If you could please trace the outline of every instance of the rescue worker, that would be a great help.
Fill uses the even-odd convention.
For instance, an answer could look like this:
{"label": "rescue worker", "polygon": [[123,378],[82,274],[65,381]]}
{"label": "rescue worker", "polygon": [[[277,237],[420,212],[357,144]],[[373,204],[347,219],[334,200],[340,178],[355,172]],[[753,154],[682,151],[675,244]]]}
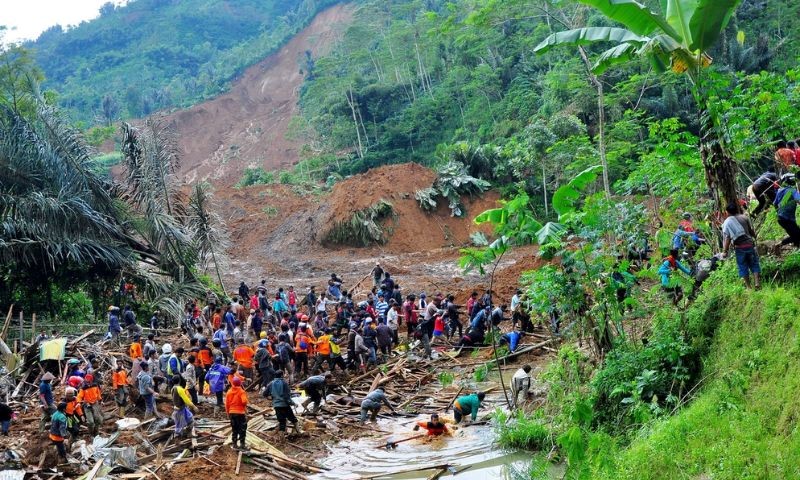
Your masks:
{"label": "rescue worker", "polygon": [[246,412],[248,400],[246,393],[242,388],[242,380],[238,377],[232,378],[232,386],[227,393],[225,401],[225,408],[230,420],[232,432],[232,444],[234,449],[246,450],[247,419]]}
{"label": "rescue worker", "polygon": [[478,392],[472,394],[460,397],[455,401],[453,406],[454,412],[454,418],[456,423],[461,423],[462,419],[468,415],[471,415],[471,419],[466,420],[467,425],[470,421],[474,422],[477,418],[477,414],[482,402],[485,397],[485,392]]}
{"label": "rescue worker", "polygon": [[214,363],[207,373],[206,372],[205,380],[209,383],[210,391],[216,398],[216,403],[214,409],[214,415],[218,414],[220,409],[223,405],[223,393],[225,385],[225,378],[232,373],[232,370],[222,364],[223,360],[222,356],[218,356],[214,359]]}
{"label": "rescue worker", "polygon": [[517,370],[512,377],[511,386],[513,400],[513,404],[515,407],[519,406],[518,398],[520,393],[523,393],[523,399],[526,397],[531,385],[531,380],[530,373],[532,369],[530,365],[525,365],[525,366]]}
{"label": "rescue worker", "polygon": [[68,386],[65,390],[65,397],[64,401],[66,404],[65,415],[67,419],[67,429],[73,439],[78,436],[81,423],[85,417],[81,405],[76,399],[77,389]]}
{"label": "rescue worker", "polygon": [[60,402],[55,409],[51,418],[52,422],[49,432],[49,437],[56,448],[58,456],[62,463],[67,463],[67,452],[64,443],[65,439],[70,435],[67,429],[67,419],[65,414],[66,406],[66,402]]}
{"label": "rescue worker", "polygon": [[85,378],[84,384],[79,393],[77,398],[78,402],[82,404],[83,411],[90,434],[97,435],[104,420],[101,406],[102,402],[102,393],[100,387],[96,385],[92,374],[87,374]]}
{"label": "rescue worker", "polygon": [[236,347],[233,353],[233,359],[240,367],[244,374],[244,376],[247,380],[252,381],[253,377],[254,357],[255,353],[249,345],[242,343]]}
{"label": "rescue worker", "polygon": [[282,370],[275,371],[275,379],[266,387],[267,396],[272,398],[272,402],[278,422],[278,431],[284,433],[288,437],[286,430],[287,419],[291,422],[296,433],[301,433],[300,429],[298,425],[298,420],[295,415],[292,407],[293,403],[290,387],[284,379]]}
{"label": "rescue worker", "polygon": [[55,377],[52,373],[46,372],[41,379],[39,387],[39,393],[40,405],[43,411],[43,415],[40,421],[40,431],[44,431],[46,422],[48,421],[56,410],[56,406],[54,401],[51,382]]}
{"label": "rescue worker", "polygon": [[366,422],[367,413],[370,412],[370,422],[376,422],[376,418],[383,404],[385,404],[393,413],[397,412],[387,399],[383,389],[377,388],[368,394],[361,404],[360,423],[363,424]]}
{"label": "rescue worker", "polygon": [[305,390],[307,397],[302,404],[305,413],[308,411],[307,405],[313,402],[314,407],[311,413],[316,414],[320,407],[322,399],[325,393],[327,383],[332,375],[329,371],[324,374],[310,377],[298,385],[298,388]]}
{"label": "rescue worker", "polygon": [[121,417],[125,417],[128,398],[128,380],[127,373],[123,368],[121,364],[118,364],[116,370],[112,375],[112,384],[115,396],[115,401],[118,407],[118,415]]}
{"label": "rescue worker", "polygon": [[172,380],[173,386],[171,390],[171,394],[173,405],[173,413],[172,418],[175,425],[175,436],[181,436],[186,433],[191,431],[191,425],[193,421],[193,412],[196,413],[197,409],[192,400],[189,393],[185,388],[186,382],[184,378],[179,375],[175,375]]}
{"label": "rescue worker", "polygon": [[413,429],[415,431],[419,431],[420,427],[426,430],[429,436],[438,436],[444,434],[450,434],[451,432],[447,425],[441,421],[438,414],[434,413],[431,416],[430,421],[421,421],[416,424]]}

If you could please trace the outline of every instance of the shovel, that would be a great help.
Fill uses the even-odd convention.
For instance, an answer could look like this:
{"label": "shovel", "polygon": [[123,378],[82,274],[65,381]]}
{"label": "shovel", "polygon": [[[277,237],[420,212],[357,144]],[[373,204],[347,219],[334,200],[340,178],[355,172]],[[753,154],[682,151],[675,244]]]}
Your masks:
{"label": "shovel", "polygon": [[428,435],[426,434],[421,434],[404,439],[392,442],[391,441],[387,441],[386,445],[383,447],[387,449],[392,449],[396,448],[398,444],[416,439],[425,437]]}

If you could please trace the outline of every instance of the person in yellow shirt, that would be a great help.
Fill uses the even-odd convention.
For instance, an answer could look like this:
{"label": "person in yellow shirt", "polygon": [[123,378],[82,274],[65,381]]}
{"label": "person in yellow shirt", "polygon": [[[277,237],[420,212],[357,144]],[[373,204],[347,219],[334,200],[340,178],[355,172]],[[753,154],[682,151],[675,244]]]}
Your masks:
{"label": "person in yellow shirt", "polygon": [[118,407],[118,414],[121,418],[125,417],[128,398],[128,380],[127,373],[123,368],[121,364],[118,364],[116,370],[112,375],[112,383],[115,401]]}
{"label": "person in yellow shirt", "polygon": [[192,401],[191,396],[186,387],[186,380],[179,375],[175,375],[172,379],[173,386],[171,390],[171,394],[173,403],[173,419],[175,426],[175,436],[179,437],[191,431],[191,425],[193,422],[193,412],[197,413],[197,408]]}

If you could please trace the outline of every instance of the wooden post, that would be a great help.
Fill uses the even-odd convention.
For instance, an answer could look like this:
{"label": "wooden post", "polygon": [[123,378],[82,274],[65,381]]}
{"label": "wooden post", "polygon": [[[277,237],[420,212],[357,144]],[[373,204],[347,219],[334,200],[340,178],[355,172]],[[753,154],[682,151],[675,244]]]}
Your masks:
{"label": "wooden post", "polygon": [[31,344],[35,343],[36,333],[36,313],[32,313],[32,329]]}
{"label": "wooden post", "polygon": [[19,313],[19,329],[18,348],[17,352],[21,352],[23,347],[23,344],[22,344],[24,336],[23,325],[24,321],[23,317],[23,313],[22,309]]}

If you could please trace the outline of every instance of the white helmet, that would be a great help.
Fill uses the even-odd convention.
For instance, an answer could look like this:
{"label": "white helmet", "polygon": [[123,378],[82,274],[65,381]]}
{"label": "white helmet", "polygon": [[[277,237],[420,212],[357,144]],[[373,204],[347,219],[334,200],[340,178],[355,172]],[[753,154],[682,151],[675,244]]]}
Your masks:
{"label": "white helmet", "polygon": [[172,348],[170,344],[169,343],[165,343],[162,347],[162,353],[167,354],[171,354],[172,352]]}

